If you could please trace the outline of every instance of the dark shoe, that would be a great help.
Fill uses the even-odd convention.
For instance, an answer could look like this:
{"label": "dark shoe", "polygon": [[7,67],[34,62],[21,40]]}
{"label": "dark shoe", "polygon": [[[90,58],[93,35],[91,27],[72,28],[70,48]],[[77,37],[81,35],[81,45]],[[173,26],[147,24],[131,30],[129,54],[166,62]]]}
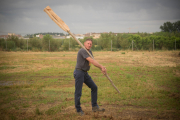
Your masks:
{"label": "dark shoe", "polygon": [[92,111],[95,112],[99,112],[97,111],[101,112],[104,112],[106,110],[103,108],[99,108],[99,106],[94,106],[96,107],[92,107]]}
{"label": "dark shoe", "polygon": [[80,112],[76,112],[80,115],[83,116],[84,114],[85,113],[81,110]]}

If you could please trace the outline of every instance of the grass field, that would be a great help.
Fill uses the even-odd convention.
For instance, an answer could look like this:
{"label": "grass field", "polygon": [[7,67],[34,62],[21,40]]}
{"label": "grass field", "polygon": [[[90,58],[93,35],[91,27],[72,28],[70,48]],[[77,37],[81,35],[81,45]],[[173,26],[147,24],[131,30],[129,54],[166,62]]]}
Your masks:
{"label": "grass field", "polygon": [[89,72],[98,87],[98,105],[106,109],[105,113],[91,113],[91,91],[85,84],[83,88],[81,100],[81,105],[86,115],[82,117],[76,114],[74,104],[74,82],[73,73],[76,62],[76,58],[77,52],[0,52],[0,119],[9,120],[39,120],[50,119],[54,120],[81,119],[87,120],[96,119],[106,120],[113,119],[131,120],[138,119],[148,120],[165,119],[169,119],[180,120],[180,51],[156,51],[152,52],[142,51],[137,52],[127,51],[121,51],[117,52],[93,52],[95,59],[107,68],[108,75],[112,80],[121,93],[118,94],[106,77],[101,72],[98,68],[92,66]]}

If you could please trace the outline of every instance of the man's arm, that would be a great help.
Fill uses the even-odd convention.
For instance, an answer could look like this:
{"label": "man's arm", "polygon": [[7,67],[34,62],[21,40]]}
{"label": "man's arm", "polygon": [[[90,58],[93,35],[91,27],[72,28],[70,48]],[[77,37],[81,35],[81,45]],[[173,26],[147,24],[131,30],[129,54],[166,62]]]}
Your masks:
{"label": "man's arm", "polygon": [[95,66],[99,68],[100,70],[101,68],[102,73],[105,74],[106,74],[106,68],[93,59],[91,57],[87,57],[86,60],[87,60]]}

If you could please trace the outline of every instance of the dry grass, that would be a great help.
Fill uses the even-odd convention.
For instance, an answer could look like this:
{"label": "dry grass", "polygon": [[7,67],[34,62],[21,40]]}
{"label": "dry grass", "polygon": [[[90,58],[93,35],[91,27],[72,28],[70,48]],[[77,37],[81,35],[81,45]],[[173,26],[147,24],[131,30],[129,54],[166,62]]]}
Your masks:
{"label": "dry grass", "polygon": [[97,60],[99,60],[100,63],[105,63],[118,62],[120,66],[121,65],[139,66],[146,66],[150,67],[163,66],[175,67],[180,64],[179,62],[180,60],[179,51],[167,51],[163,52],[159,51],[152,52],[144,51],[135,52],[127,51],[127,52],[125,51],[123,55],[122,52],[96,52],[94,55]]}
{"label": "dry grass", "polygon": [[100,63],[107,67],[108,74],[122,94],[118,94],[110,84],[108,80],[104,77],[98,69],[92,66],[92,67],[89,73],[93,78],[99,89],[98,96],[98,104],[107,110],[103,113],[91,113],[91,104],[90,91],[88,87],[84,85],[83,88],[83,94],[81,99],[82,107],[85,112],[85,116],[81,117],[76,114],[74,104],[74,79],[72,75],[76,62],[76,58],[77,52],[0,52],[0,92],[0,114],[3,119],[74,119],[119,119],[126,120],[141,119],[145,120],[147,119],[151,120],[160,119],[179,119],[180,110],[180,106],[179,102],[180,98],[180,83],[179,79],[180,75],[180,58],[179,51],[156,51],[152,52],[142,51],[121,51],[117,52],[93,52],[95,59]]}

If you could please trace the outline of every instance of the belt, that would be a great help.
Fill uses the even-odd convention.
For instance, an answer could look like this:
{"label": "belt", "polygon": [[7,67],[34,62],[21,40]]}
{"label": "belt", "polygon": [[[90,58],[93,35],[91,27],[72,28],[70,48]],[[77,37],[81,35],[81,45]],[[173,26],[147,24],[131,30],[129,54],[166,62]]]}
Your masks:
{"label": "belt", "polygon": [[77,68],[75,69],[77,70],[81,70],[79,71],[87,72],[87,71]]}

